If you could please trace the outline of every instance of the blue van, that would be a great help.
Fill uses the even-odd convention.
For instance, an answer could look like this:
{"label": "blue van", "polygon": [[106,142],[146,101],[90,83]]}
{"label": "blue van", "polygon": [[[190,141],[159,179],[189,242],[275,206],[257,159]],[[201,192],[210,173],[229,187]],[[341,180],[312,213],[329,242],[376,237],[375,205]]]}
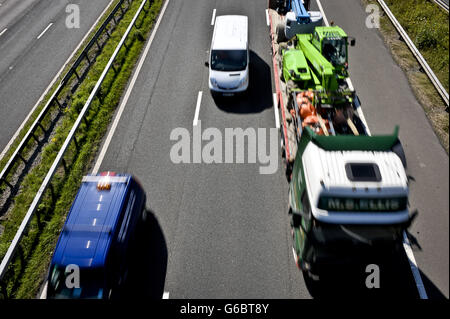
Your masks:
{"label": "blue van", "polygon": [[97,175],[83,176],[82,184],[73,203],[55,249],[48,273],[47,298],[84,298],[107,299],[118,296],[127,275],[130,249],[135,238],[135,231],[140,221],[145,220],[146,216],[146,195],[141,185],[133,176],[108,172]]}

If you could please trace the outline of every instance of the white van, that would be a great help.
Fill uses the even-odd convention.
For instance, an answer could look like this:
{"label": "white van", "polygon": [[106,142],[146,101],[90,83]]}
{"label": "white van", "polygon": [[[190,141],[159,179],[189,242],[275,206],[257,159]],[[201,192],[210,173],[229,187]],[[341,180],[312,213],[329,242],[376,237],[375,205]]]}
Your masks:
{"label": "white van", "polygon": [[224,95],[232,95],[235,93],[246,91],[248,87],[249,79],[249,58],[248,35],[248,17],[237,15],[226,15],[216,17],[215,25],[209,57],[209,62],[205,64],[209,66],[209,87],[212,92],[218,92]]}

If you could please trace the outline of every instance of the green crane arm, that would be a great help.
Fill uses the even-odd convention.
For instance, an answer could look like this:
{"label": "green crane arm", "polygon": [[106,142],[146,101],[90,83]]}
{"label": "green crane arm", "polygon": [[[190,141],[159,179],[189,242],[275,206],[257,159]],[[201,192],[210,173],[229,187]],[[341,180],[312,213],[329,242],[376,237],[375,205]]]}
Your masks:
{"label": "green crane arm", "polygon": [[311,35],[307,34],[298,34],[297,37],[298,41],[297,45],[297,49],[301,50],[306,58],[309,62],[312,67],[311,71],[315,73],[317,77],[321,80],[322,87],[327,91],[335,91],[338,89],[338,85],[337,80],[335,74],[335,69],[331,63],[317,50],[311,42]]}

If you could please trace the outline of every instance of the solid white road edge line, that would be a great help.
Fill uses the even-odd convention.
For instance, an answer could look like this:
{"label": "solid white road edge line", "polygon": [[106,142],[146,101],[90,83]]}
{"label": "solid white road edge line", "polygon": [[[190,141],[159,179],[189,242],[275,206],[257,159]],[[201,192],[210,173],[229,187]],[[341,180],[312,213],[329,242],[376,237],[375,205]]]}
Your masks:
{"label": "solid white road edge line", "polygon": [[[416,263],[415,258],[408,239],[405,230],[403,233],[403,246],[408,258],[411,270],[421,299],[428,299],[424,285],[419,271]],[[367,131],[368,135],[371,135],[360,106],[357,109],[358,113],[364,122],[366,126]],[[326,25],[329,26],[328,21],[326,18],[323,8],[320,2],[320,0],[316,0],[316,1],[323,16]],[[353,88],[352,82],[349,77],[348,81],[349,87]]]}
{"label": "solid white road edge line", "polygon": [[47,291],[48,281],[46,281],[41,294],[39,299],[46,299],[47,297]]}
{"label": "solid white road edge line", "polygon": [[9,29],[5,28],[1,33],[0,31],[0,36],[1,36]]}
{"label": "solid white road edge line", "polygon": [[37,38],[39,40],[45,33],[53,24],[54,23],[50,23],[41,33]]}
{"label": "solid white road edge line", "polygon": [[421,299],[428,299],[428,298],[418,267],[408,238],[405,231],[404,231],[403,236],[403,246],[407,256],[416,284],[419,294]]}
{"label": "solid white road edge line", "polygon": [[277,94],[275,93],[273,93],[273,104],[275,116],[276,129],[280,128],[280,124],[278,108],[277,99]]}
{"label": "solid white road edge line", "polygon": [[110,130],[100,153],[96,163],[92,172],[93,175],[97,174],[108,148],[116,129],[119,122],[122,114],[130,96],[141,70],[144,62],[149,52],[150,48],[165,12],[169,2],[169,0],[166,0],[161,12],[155,25],[148,42],[144,52],[139,61],[138,65],[128,88],[120,106]]}
{"label": "solid white road edge line", "polygon": [[35,110],[42,101],[61,74],[65,67],[67,65],[84,42],[105,13],[111,5],[115,0],[111,0],[110,2],[94,23],[73,52],[55,76],[31,110],[25,119],[17,130],[4,149],[0,155],[0,161],[2,160],[6,153],[9,149],[14,141],[17,137]]}
{"label": "solid white road edge line", "polygon": [[216,10],[215,8],[213,11],[211,22],[212,27],[213,26],[215,22]]}
{"label": "solid white road edge line", "polygon": [[268,9],[266,9],[265,12],[266,16],[266,20],[267,26],[270,26],[269,17]]}
{"label": "solid white road edge line", "polygon": [[320,11],[321,12],[326,26],[329,26],[329,24],[325,14],[321,3],[320,0],[316,0],[318,6]]}
{"label": "solid white road edge line", "polygon": [[203,92],[201,91],[199,91],[197,101],[196,107],[195,114],[193,122],[193,126],[196,126],[198,122],[200,108],[202,97]]}
{"label": "solid white road edge line", "polygon": [[163,299],[169,299],[169,292],[166,292],[166,290],[163,294]]}

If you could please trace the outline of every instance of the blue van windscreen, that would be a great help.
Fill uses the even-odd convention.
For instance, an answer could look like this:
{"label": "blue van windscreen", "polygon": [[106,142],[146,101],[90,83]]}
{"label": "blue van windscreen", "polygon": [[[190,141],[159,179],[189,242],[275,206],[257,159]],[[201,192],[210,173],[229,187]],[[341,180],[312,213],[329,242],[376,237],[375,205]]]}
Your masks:
{"label": "blue van windscreen", "polygon": [[48,285],[48,289],[47,298],[54,299],[101,299],[103,296],[103,291],[105,284],[105,274],[103,268],[82,268],[79,272],[79,288],[68,287],[67,282],[75,284],[75,279],[71,278],[75,275],[75,272],[66,272],[66,267],[59,265],[54,265],[51,271],[50,278]]}

